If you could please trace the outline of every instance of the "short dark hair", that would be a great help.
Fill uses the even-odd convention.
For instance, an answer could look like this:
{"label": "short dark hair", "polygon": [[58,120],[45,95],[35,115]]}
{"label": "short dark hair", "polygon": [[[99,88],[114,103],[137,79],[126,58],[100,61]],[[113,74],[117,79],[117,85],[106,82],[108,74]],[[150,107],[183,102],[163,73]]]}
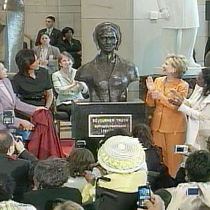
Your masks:
{"label": "short dark hair", "polygon": [[16,55],[15,60],[19,70],[19,74],[23,75],[24,76],[29,76],[28,70],[29,70],[31,63],[32,65],[35,61],[35,54],[33,50],[27,49],[23,49],[19,51]]}
{"label": "short dark hair", "polygon": [[87,149],[83,148],[76,148],[71,151],[69,156],[67,159],[69,167],[70,172],[70,176],[72,177],[81,176],[83,175],[85,170],[89,170],[88,169],[90,165],[90,164],[95,163],[95,160],[93,155],[91,151]]}
{"label": "short dark hair", "polygon": [[47,159],[39,161],[36,166],[34,172],[34,178],[38,185],[37,187],[40,188],[49,188],[60,187],[68,180],[69,174],[69,170],[67,166],[67,163],[65,159],[51,157]]}
{"label": "short dark hair", "polygon": [[55,21],[55,17],[53,16],[47,16],[46,19],[51,19],[54,23]]}
{"label": "short dark hair", "polygon": [[73,35],[74,33],[74,29],[70,27],[66,27],[62,29],[62,33],[65,38],[65,34],[69,32],[67,31],[71,31]]}
{"label": "short dark hair", "polygon": [[204,96],[208,96],[210,93],[210,67],[208,67],[203,69],[202,70],[202,74],[204,82],[203,94]]}
{"label": "short dark hair", "polygon": [[2,201],[6,201],[12,198],[14,192],[15,186],[15,182],[13,178],[8,174],[0,173],[0,202]]}
{"label": "short dark hair", "polygon": [[185,168],[188,180],[188,181],[193,182],[205,182],[210,181],[210,153],[204,150],[199,150],[189,155],[188,159],[186,161]]}
{"label": "short dark hair", "polygon": [[12,144],[13,140],[13,138],[11,134],[6,130],[0,130],[0,153],[7,153],[8,150]]}
{"label": "short dark hair", "polygon": [[137,125],[133,127],[132,132],[132,136],[139,139],[139,142],[142,143],[143,147],[144,147],[148,149],[153,145],[152,141],[152,137],[151,132],[149,126],[145,125],[147,124],[140,123],[138,124]]}

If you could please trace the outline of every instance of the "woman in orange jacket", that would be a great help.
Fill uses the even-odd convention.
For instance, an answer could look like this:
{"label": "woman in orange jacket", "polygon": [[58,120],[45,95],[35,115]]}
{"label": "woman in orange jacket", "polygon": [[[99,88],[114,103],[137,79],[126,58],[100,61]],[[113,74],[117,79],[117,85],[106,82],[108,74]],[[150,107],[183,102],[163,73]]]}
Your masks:
{"label": "woman in orange jacket", "polygon": [[185,57],[176,55],[171,55],[166,57],[164,64],[162,65],[163,75],[165,76],[157,78],[153,82],[153,78],[149,76],[146,81],[146,83],[148,90],[147,94],[146,103],[150,106],[155,106],[155,110],[153,115],[151,127],[153,136],[154,143],[162,148],[164,163],[168,166],[170,175],[174,176],[177,169],[182,160],[181,155],[175,154],[174,151],[174,146],[179,145],[184,143],[184,137],[186,129],[186,120],[185,115],[178,111],[176,107],[172,105],[168,102],[168,99],[173,98],[173,94],[171,90],[175,91],[180,97],[185,98],[188,92],[188,84],[184,81],[181,78],[187,69],[187,61]]}

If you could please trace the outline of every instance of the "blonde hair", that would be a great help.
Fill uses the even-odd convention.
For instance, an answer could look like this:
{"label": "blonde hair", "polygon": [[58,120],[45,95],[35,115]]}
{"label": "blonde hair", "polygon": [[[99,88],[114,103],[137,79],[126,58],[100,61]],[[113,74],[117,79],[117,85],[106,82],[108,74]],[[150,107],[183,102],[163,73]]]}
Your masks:
{"label": "blonde hair", "polygon": [[84,208],[78,204],[72,201],[66,201],[66,202],[58,204],[54,209],[55,210],[84,210]]}
{"label": "blonde hair", "polygon": [[174,68],[176,69],[176,73],[175,73],[179,79],[180,78],[182,77],[182,76],[187,70],[188,69],[187,64],[188,62],[185,56],[181,55],[170,54],[172,55],[168,55],[165,59],[165,60],[169,61],[170,65]]}

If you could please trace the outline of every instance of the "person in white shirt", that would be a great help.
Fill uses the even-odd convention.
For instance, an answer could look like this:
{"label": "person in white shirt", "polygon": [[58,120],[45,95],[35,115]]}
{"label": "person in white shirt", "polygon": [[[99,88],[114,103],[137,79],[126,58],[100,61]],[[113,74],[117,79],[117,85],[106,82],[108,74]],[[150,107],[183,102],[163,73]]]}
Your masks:
{"label": "person in white shirt", "polygon": [[186,143],[191,145],[197,149],[202,149],[206,150],[207,148],[207,142],[210,135],[210,68],[206,68],[201,70],[197,77],[197,84],[190,98],[188,99],[181,99],[172,89],[171,91],[174,95],[174,99],[170,99],[169,102],[178,107],[178,111],[182,112],[188,116],[187,127],[186,139]]}

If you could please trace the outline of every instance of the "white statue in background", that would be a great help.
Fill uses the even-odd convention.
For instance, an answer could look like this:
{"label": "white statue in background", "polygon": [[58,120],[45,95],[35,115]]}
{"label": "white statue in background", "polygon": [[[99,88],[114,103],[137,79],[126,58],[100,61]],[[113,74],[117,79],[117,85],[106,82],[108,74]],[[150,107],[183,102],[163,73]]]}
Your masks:
{"label": "white statue in background", "polygon": [[187,58],[189,67],[200,67],[200,65],[196,63],[193,58],[193,51],[196,39],[199,23],[198,7],[197,0],[157,0],[160,12],[162,17],[166,19],[164,22],[162,34],[164,52],[166,57],[169,54],[179,54],[183,55]]}

